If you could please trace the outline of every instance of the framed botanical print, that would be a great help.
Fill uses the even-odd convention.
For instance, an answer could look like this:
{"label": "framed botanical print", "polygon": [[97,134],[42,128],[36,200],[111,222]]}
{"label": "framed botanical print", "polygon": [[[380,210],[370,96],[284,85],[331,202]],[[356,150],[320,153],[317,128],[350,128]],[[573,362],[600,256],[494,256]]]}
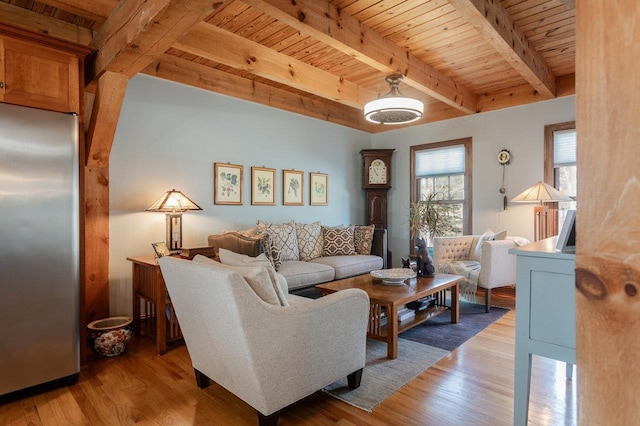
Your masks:
{"label": "framed botanical print", "polygon": [[214,204],[221,205],[242,205],[243,170],[243,166],[225,163],[214,163]]}
{"label": "framed botanical print", "polygon": [[328,205],[328,174],[320,173],[310,173],[310,205]]}
{"label": "framed botanical print", "polygon": [[294,206],[299,206],[303,205],[304,172],[293,170],[283,170],[283,205]]}
{"label": "framed botanical print", "polygon": [[251,205],[275,205],[275,198],[276,170],[271,168],[255,167],[251,167]]}

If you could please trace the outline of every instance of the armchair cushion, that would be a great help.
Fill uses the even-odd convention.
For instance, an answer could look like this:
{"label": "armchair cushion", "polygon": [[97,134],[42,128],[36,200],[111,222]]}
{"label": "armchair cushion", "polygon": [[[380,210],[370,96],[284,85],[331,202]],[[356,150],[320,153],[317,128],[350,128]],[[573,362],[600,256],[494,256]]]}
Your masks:
{"label": "armchair cushion", "polygon": [[232,251],[220,248],[219,255],[221,263],[223,264],[235,266],[261,266],[265,268],[268,273],[281,305],[283,306],[287,306],[286,294],[288,293],[288,288],[286,279],[275,271],[275,269],[264,253],[261,254],[255,257],[236,253]]}
{"label": "armchair cushion", "polygon": [[277,282],[274,283],[267,270],[264,266],[240,266],[226,265],[202,255],[198,255],[194,257],[193,262],[217,267],[223,269],[238,272],[259,298],[272,305],[285,306],[289,306],[285,297],[283,297],[284,303],[280,299],[277,294],[276,287],[279,289]]}

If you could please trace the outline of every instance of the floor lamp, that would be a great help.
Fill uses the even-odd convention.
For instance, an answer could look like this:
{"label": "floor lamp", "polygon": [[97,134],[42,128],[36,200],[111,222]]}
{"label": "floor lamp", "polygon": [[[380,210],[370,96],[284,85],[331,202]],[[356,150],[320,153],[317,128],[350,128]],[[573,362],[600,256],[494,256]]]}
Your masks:
{"label": "floor lamp", "polygon": [[168,191],[151,205],[147,210],[153,212],[166,212],[166,243],[170,252],[175,253],[181,249],[182,245],[182,213],[189,210],[202,210],[199,206],[181,192],[174,189]]}
{"label": "floor lamp", "polygon": [[534,207],[534,242],[548,237],[548,207],[542,203],[547,202],[573,201],[573,199],[559,191],[549,184],[539,181],[512,199],[513,202],[537,202],[540,204]]}

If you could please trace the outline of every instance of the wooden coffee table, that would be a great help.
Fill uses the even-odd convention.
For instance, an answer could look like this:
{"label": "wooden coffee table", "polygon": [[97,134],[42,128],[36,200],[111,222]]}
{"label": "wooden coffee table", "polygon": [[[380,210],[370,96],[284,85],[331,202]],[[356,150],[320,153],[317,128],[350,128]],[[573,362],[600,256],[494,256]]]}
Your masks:
{"label": "wooden coffee table", "polygon": [[[405,281],[404,285],[387,285],[381,280],[368,274],[317,285],[316,286],[324,295],[350,288],[358,288],[364,290],[369,296],[371,305],[367,333],[367,337],[386,342],[388,347],[388,358],[395,359],[398,355],[398,334],[442,313],[449,309],[451,313],[451,323],[457,323],[459,319],[459,281],[463,278],[456,275],[438,274],[433,278],[413,278]],[[435,306],[416,313],[415,318],[399,324],[397,319],[398,307],[407,303],[431,295],[435,296]],[[451,303],[449,307],[446,303],[446,289],[451,289]],[[382,317],[383,307],[386,312],[387,320],[386,324],[382,324]]]}

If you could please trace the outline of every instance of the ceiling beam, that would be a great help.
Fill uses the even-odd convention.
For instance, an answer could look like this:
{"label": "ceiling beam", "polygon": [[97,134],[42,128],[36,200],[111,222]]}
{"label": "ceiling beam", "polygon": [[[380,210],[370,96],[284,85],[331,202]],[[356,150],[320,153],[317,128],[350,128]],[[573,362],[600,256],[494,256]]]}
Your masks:
{"label": "ceiling beam", "polygon": [[404,77],[403,82],[421,91],[434,98],[468,114],[476,113],[476,96],[469,90],[392,42],[361,23],[350,15],[344,14],[329,2],[320,2],[312,0],[242,0],[246,4],[259,9],[265,13],[330,46],[384,73],[401,73]]}
{"label": "ceiling beam", "polygon": [[103,23],[107,17],[111,14],[118,4],[119,0],[38,0],[38,2],[54,7],[84,18],[95,21],[99,24]]}
{"label": "ceiling beam", "polygon": [[140,71],[171,47],[172,44],[190,30],[192,26],[206,18],[222,4],[222,0],[122,0],[93,39],[91,46],[97,52],[92,73],[87,83],[99,77],[107,70],[131,77]]}
{"label": "ceiling beam", "polygon": [[512,21],[507,12],[498,0],[448,0],[456,9],[493,47],[496,51],[516,69],[535,90],[539,92],[543,99],[550,99],[556,97],[555,76],[540,54],[529,44],[526,37]]}
{"label": "ceiling beam", "polygon": [[314,118],[372,133],[380,130],[378,126],[368,122],[364,119],[361,109],[357,109],[321,99],[316,99],[294,94],[285,90],[238,76],[168,54],[164,54],[146,68],[143,73],[153,76],[233,97],[238,98]]}
{"label": "ceiling beam", "polygon": [[208,23],[202,22],[197,25],[184,37],[172,46],[178,49],[237,69],[244,70],[262,77],[351,107],[360,109],[368,101],[376,98],[378,94],[352,82],[281,53],[262,45]]}
{"label": "ceiling beam", "polygon": [[120,113],[126,90],[128,79],[125,75],[111,72],[105,72],[98,80],[97,89],[85,142],[86,150],[86,165],[89,167],[107,167],[109,163],[109,157],[119,118]]}
{"label": "ceiling beam", "polygon": [[19,7],[6,3],[0,1],[0,23],[36,32],[68,41],[81,44],[85,46],[89,44],[93,36],[92,31],[88,29],[50,17]]}

